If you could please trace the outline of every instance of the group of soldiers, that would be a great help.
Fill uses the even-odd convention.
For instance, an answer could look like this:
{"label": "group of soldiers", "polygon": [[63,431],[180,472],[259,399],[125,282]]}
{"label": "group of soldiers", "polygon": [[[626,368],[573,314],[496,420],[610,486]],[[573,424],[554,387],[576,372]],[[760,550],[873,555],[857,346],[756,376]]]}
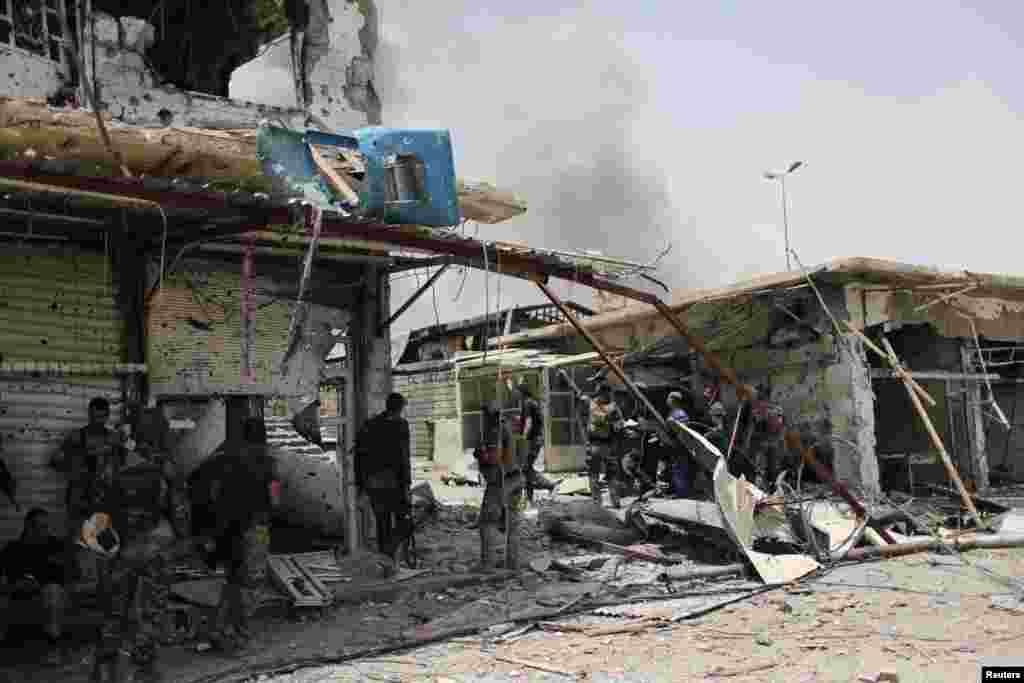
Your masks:
{"label": "group of soldiers", "polygon": [[[248,637],[243,592],[250,584],[252,573],[246,563],[246,540],[259,525],[266,525],[280,491],[273,463],[266,450],[262,419],[248,419],[238,435],[228,439],[201,470],[188,479],[168,454],[169,424],[157,408],[129,407],[121,429],[110,428],[110,402],[98,397],[88,403],[88,424],[72,433],[50,463],[66,475],[66,533],[56,546],[62,556],[58,573],[48,584],[58,588],[93,583],[103,618],[96,636],[92,675],[94,683],[124,680],[120,669],[121,651],[128,651],[135,671],[133,680],[158,680],[157,652],[166,630],[171,573],[176,563],[191,559],[225,565],[227,578],[210,635],[215,645],[233,651]],[[49,515],[42,509],[31,510],[21,542],[38,534],[29,532]],[[208,524],[197,529],[192,516],[194,497],[201,499]],[[45,620],[53,641],[60,635],[59,614]]]}
{"label": "group of soldiers", "polygon": [[[267,448],[263,419],[251,418],[187,479],[168,455],[168,422],[156,408],[135,408],[119,431],[109,427],[110,405],[103,397],[89,402],[89,424],[70,435],[52,464],[67,475],[66,503],[68,526],[63,545],[66,586],[81,579],[78,563],[83,551],[95,561],[97,595],[105,616],[97,638],[93,682],[119,681],[119,652],[127,648],[137,669],[136,680],[159,678],[154,662],[164,626],[172,565],[190,556],[203,556],[209,564],[225,564],[227,576],[211,635],[214,644],[227,652],[239,648],[249,636],[244,595],[253,578],[247,545],[255,532],[266,528],[280,495],[280,481]],[[475,453],[486,486],[478,522],[481,570],[498,568],[498,551],[503,547],[506,567],[519,566],[519,518],[537,490],[552,490],[557,486],[535,470],[545,431],[540,401],[525,382],[505,384],[519,406],[504,413],[497,402],[483,406],[484,436]],[[411,486],[410,431],[403,414],[406,402],[400,394],[390,394],[384,411],[365,423],[357,438],[355,464],[356,485],[370,499],[377,523],[377,538],[381,551],[393,557],[410,532]],[[613,508],[619,506],[625,479],[634,479],[644,489],[654,485],[646,462],[622,451],[629,428],[608,384],[601,384],[591,396],[576,394],[586,413],[589,484],[594,501],[601,503],[603,474]],[[781,411],[770,401],[770,390],[763,386],[743,417],[731,425],[714,386],[705,392],[705,436],[724,453],[735,449],[739,433],[745,434],[738,449],[750,464],[748,477],[768,487],[780,468]],[[663,467],[675,496],[695,496],[696,469],[686,456],[666,458]],[[682,392],[670,392],[667,401],[668,423],[693,424]],[[26,523],[27,542],[36,537],[46,511],[32,510]]]}

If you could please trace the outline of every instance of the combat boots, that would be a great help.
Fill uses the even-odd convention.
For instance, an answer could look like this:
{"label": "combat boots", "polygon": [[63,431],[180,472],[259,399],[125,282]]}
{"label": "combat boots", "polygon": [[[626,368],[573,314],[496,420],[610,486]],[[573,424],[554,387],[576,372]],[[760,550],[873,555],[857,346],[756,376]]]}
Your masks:
{"label": "combat boots", "polygon": [[596,504],[601,505],[603,500],[600,483],[600,477],[599,473],[590,472],[588,476],[590,491],[590,495],[592,499]]}

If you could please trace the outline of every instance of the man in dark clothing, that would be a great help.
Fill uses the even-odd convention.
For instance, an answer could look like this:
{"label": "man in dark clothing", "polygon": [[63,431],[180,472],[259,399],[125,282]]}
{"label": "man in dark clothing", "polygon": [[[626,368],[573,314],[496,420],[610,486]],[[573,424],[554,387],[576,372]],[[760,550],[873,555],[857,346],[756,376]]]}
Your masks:
{"label": "man in dark clothing", "polygon": [[619,447],[624,420],[621,410],[613,401],[611,387],[606,384],[601,384],[593,398],[585,396],[578,397],[587,404],[589,417],[587,425],[588,453],[588,474],[592,499],[600,505],[603,499],[600,487],[600,474],[604,471],[612,507],[616,508],[620,507],[620,479],[621,473]]}
{"label": "man in dark clothing", "polygon": [[381,553],[394,557],[400,539],[396,538],[395,530],[400,517],[409,515],[411,505],[410,500],[411,476],[410,432],[408,423],[402,415],[407,401],[401,394],[393,393],[387,397],[385,411],[370,419],[362,428],[357,438],[354,466],[357,486],[369,497],[376,518],[378,548]]}
{"label": "man in dark clothing", "polygon": [[151,408],[138,412],[132,423],[127,424],[120,468],[114,473],[109,495],[102,500],[95,510],[109,515],[121,545],[116,551],[100,554],[98,598],[105,615],[100,630],[93,673],[93,681],[120,681],[120,652],[127,650],[136,669],[134,680],[160,680],[156,662],[159,644],[165,635],[164,617],[167,613],[173,564],[192,553],[193,541],[188,538],[187,501],[183,497],[182,476],[168,454],[166,439],[169,425],[159,409]]}
{"label": "man in dark clothing", "polygon": [[67,600],[63,584],[64,573],[62,563],[65,542],[50,533],[48,512],[35,507],[26,514],[23,531],[19,539],[8,543],[0,554],[0,641],[4,638],[9,626],[17,624],[40,625],[53,646],[50,653],[55,659],[60,657],[55,645],[62,634],[63,618]]}
{"label": "man in dark clothing", "polygon": [[266,526],[279,500],[279,480],[274,462],[267,450],[265,426],[261,418],[247,418],[244,424],[242,440],[226,442],[221,453],[217,454],[210,482],[212,489],[209,496],[216,516],[215,525],[212,531],[216,547],[213,560],[225,564],[227,581],[223,589],[216,618],[214,640],[221,650],[233,650],[243,645],[249,637],[246,589],[251,587],[255,567],[249,566],[250,548],[257,528]]}
{"label": "man in dark clothing", "polygon": [[518,396],[520,401],[520,422],[521,434],[525,442],[526,452],[524,461],[525,489],[528,502],[533,502],[533,493],[535,489],[552,490],[555,485],[537,472],[535,468],[535,464],[543,444],[544,427],[543,422],[543,414],[540,403],[534,396],[529,386],[525,381],[521,381],[517,386],[513,385],[511,378],[506,378],[507,388],[512,396]]}
{"label": "man in dark clothing", "polygon": [[107,426],[110,415],[110,404],[105,398],[97,397],[91,400],[88,407],[88,424],[70,435],[52,461],[52,465],[67,476],[66,501],[68,526],[67,530],[66,583],[77,580],[80,574],[76,559],[78,552],[76,542],[84,522],[102,505],[112,489],[115,474],[120,468],[124,457],[119,433]]}
{"label": "man in dark clothing", "polygon": [[524,465],[512,445],[511,435],[507,426],[502,419],[498,406],[492,404],[483,406],[484,427],[483,442],[474,453],[486,485],[479,518],[479,529],[481,544],[480,571],[490,571],[497,567],[497,552],[501,543],[501,520],[505,523],[505,548],[504,567],[517,570],[519,562],[519,523],[523,488],[525,478],[522,473]]}
{"label": "man in dark clothing", "polygon": [[748,452],[752,454],[759,475],[756,485],[763,490],[770,493],[774,490],[777,479],[782,470],[782,461],[786,451],[782,439],[784,431],[784,417],[781,407],[772,401],[772,386],[763,383],[757,390],[757,397],[751,404],[751,428],[748,438],[749,447]]}

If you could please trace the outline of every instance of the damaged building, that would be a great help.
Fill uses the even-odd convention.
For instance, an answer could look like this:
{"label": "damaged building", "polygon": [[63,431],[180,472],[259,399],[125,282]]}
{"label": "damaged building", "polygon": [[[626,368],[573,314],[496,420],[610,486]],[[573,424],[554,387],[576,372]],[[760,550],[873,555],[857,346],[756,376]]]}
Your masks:
{"label": "damaged building", "polygon": [[[380,410],[390,389],[389,269],[421,263],[402,254],[414,243],[375,240],[371,221],[351,235],[338,215],[324,217],[322,234],[300,196],[266,172],[256,130],[262,121],[288,129],[344,131],[381,123],[371,78],[377,16],[372,0],[268,3],[266,12],[254,14],[255,3],[226,3],[4,0],[0,4],[0,51],[6,82],[0,104],[0,232],[5,245],[0,261],[3,332],[0,342],[0,429],[4,458],[16,483],[19,504],[54,511],[56,524],[63,525],[63,477],[48,465],[66,435],[85,424],[88,400],[99,395],[110,400],[115,423],[129,403],[155,403],[170,423],[172,453],[181,467],[191,472],[217,448],[246,414],[269,419],[272,440],[286,459],[285,514],[330,534],[344,535],[339,463],[323,449],[348,451],[360,420]],[[296,75],[284,106],[227,97],[237,67],[263,68],[285,43]],[[458,206],[445,206],[446,213],[493,224],[523,212],[522,202],[485,184],[458,182]],[[409,190],[388,183],[388,169],[366,169],[366,158],[334,152],[331,170],[384,201],[397,192],[430,191],[434,175]],[[20,534],[23,514],[8,504],[0,508],[0,543]],[[420,148],[399,159],[416,161]]]}
{"label": "damaged building", "polygon": [[[879,347],[884,336],[913,377],[935,403],[926,407],[932,422],[967,486],[982,491],[995,485],[1019,482],[1024,474],[1024,456],[1019,449],[1018,349],[1024,337],[1021,316],[1024,282],[1012,276],[968,272],[953,272],[868,258],[850,258],[833,261],[809,272],[765,276],[720,289],[688,291],[675,296],[670,307],[745,384],[771,386],[772,400],[781,405],[789,427],[797,429],[807,442],[829,451],[838,478],[865,491],[899,490],[928,495],[934,486],[950,487],[938,453],[894,370],[847,327],[851,325]],[[715,373],[679,338],[675,328],[650,308],[633,304],[595,316],[584,323],[588,331],[608,350],[675,349],[668,356],[690,357],[695,372],[684,381],[699,403],[702,385],[715,382]],[[494,345],[539,347],[571,353],[590,349],[571,325],[558,324],[503,336],[492,341]],[[722,386],[722,399],[730,409],[738,404],[731,386]],[[664,359],[665,371],[681,379],[687,376]]]}

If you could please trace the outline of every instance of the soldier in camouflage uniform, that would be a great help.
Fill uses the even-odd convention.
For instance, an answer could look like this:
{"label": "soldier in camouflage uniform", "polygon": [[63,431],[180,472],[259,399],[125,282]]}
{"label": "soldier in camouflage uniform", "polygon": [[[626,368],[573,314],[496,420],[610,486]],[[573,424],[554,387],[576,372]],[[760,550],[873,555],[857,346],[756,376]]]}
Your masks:
{"label": "soldier in camouflage uniform", "polygon": [[93,677],[95,683],[119,680],[118,662],[120,651],[126,648],[143,679],[159,680],[155,665],[158,644],[168,635],[163,632],[168,603],[171,568],[174,562],[186,556],[192,549],[188,540],[189,510],[184,479],[167,456],[166,443],[167,423],[154,409],[140,413],[136,423],[138,442],[133,442],[129,436],[120,462],[97,507],[110,515],[120,541],[120,550],[114,556],[101,557],[98,593],[105,616],[99,633]]}
{"label": "soldier in camouflage uniform", "polygon": [[619,451],[624,420],[621,410],[612,399],[611,387],[605,383],[598,387],[595,397],[580,397],[588,406],[587,438],[588,442],[588,475],[593,501],[600,505],[603,501],[600,485],[600,474],[604,472],[612,507],[616,508],[620,507],[621,479],[620,452]]}

